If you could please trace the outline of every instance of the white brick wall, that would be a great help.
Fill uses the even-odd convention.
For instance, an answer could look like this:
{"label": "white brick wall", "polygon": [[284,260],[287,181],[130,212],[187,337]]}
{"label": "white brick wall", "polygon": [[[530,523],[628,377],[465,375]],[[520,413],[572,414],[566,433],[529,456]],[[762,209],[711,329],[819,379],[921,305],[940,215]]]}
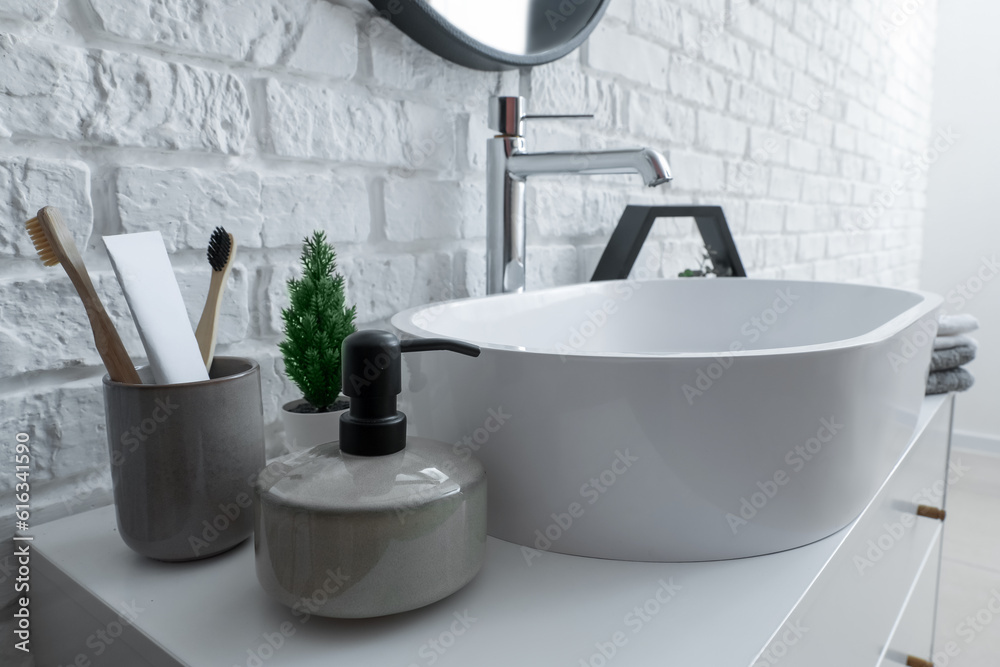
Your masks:
{"label": "white brick wall", "polygon": [[[539,178],[529,186],[529,286],[585,281],[626,202],[724,204],[751,275],[916,285],[926,178],[911,179],[905,167],[925,146],[933,131],[929,118],[935,3],[928,2],[888,39],[878,32],[878,20],[896,4],[877,0],[616,0],[587,45],[561,61],[523,73],[479,73],[444,62],[403,36],[362,0],[62,0],[0,0],[0,459],[8,461],[16,430],[34,434],[36,497],[108,499],[99,363],[84,315],[62,270],[41,267],[22,228],[23,222],[45,203],[62,207],[127,346],[137,359],[142,351],[99,240],[102,234],[161,229],[193,317],[199,311],[209,279],[203,256],[210,229],[221,223],[238,236],[239,257],[225,309],[219,352],[252,355],[262,364],[271,453],[279,451],[277,407],[294,397],[276,355],[285,280],[298,260],[300,238],[319,226],[333,238],[362,324],[378,323],[405,306],[484,292],[484,107],[488,95],[527,92],[532,113],[593,111],[596,120],[537,123],[528,134],[531,148],[649,145],[667,153],[676,172],[673,185],[649,191],[632,177]],[[698,245],[690,223],[658,224],[645,251],[668,276],[696,262]],[[902,179],[906,190],[870,221],[860,218],[870,203]],[[0,468],[0,498],[10,497],[12,474]]]}

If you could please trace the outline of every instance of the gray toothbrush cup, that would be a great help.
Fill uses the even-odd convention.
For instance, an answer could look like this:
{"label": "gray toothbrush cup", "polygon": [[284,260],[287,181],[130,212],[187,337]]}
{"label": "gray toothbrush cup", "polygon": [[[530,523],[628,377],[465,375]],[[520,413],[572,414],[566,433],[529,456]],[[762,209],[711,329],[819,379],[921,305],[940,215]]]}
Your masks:
{"label": "gray toothbrush cup", "polygon": [[[215,357],[208,381],[165,385],[128,385],[103,378],[105,409],[114,496],[119,533],[126,544],[140,555],[163,561],[183,561],[207,558],[232,548],[252,535],[254,519],[252,483],[265,463],[262,398],[259,365],[251,359],[235,357]],[[152,380],[147,367],[136,368],[144,382]]]}

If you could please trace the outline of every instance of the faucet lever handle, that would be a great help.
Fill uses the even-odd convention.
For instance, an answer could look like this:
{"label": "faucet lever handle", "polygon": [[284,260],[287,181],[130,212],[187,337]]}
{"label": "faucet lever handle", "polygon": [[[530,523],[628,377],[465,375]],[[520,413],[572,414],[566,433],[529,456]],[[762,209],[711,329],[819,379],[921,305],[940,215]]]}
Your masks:
{"label": "faucet lever handle", "polygon": [[523,96],[501,96],[491,98],[488,113],[488,124],[491,129],[507,136],[524,136],[524,120],[577,119],[594,119],[594,114],[576,114],[528,115],[525,111],[526,102]]}
{"label": "faucet lever handle", "polygon": [[592,119],[596,116],[593,114],[546,114],[544,115],[527,115],[523,116],[523,120],[539,120],[562,119]]}

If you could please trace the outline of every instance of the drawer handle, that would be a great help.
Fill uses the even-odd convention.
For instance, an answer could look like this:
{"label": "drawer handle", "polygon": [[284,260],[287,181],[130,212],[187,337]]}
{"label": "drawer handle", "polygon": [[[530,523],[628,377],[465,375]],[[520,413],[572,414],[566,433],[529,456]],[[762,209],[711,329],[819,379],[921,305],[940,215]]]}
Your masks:
{"label": "drawer handle", "polygon": [[[945,510],[930,506],[920,504],[917,509],[917,515],[937,520],[944,521],[946,514]],[[924,663],[928,665],[931,663]]]}
{"label": "drawer handle", "polygon": [[907,667],[934,667],[933,663],[929,661],[925,660],[912,656],[908,656],[906,663]]}

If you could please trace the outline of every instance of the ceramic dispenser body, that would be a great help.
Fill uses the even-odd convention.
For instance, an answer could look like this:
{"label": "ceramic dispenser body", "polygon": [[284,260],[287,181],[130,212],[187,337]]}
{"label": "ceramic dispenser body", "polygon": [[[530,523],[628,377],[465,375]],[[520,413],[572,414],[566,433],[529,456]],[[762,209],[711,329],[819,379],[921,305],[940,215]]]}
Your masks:
{"label": "ceramic dispenser body", "polygon": [[402,612],[430,604],[460,589],[476,575],[484,562],[486,537],[486,478],[482,466],[473,458],[463,462],[444,443],[409,437],[404,450],[372,460],[341,453],[338,441],[321,445],[269,466],[258,482],[255,542],[257,577],[269,595],[291,608],[309,599],[309,613],[338,618],[362,618]]}
{"label": "ceramic dispenser body", "polygon": [[[262,471],[255,484],[255,547],[257,578],[264,589],[278,601],[295,609],[306,604],[309,613],[338,618],[363,618],[404,612],[435,602],[460,589],[478,573],[486,554],[486,476],[479,461],[447,444],[405,435],[405,416],[396,411],[395,397],[399,390],[399,354],[407,347],[389,333],[364,331],[349,336],[344,345],[344,393],[352,399],[351,411],[341,417],[341,439],[275,460]],[[414,350],[440,349],[427,342],[412,343]]]}

